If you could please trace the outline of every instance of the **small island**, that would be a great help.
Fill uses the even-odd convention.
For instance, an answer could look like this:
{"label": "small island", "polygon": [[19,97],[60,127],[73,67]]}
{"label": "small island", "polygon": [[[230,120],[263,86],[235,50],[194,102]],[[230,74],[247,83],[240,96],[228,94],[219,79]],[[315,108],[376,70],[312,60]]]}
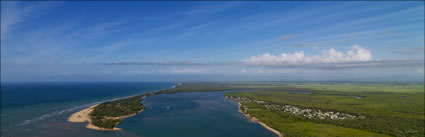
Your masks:
{"label": "small island", "polygon": [[88,108],[75,113],[68,118],[68,122],[88,122],[87,128],[98,130],[106,131],[121,130],[116,127],[123,119],[137,114],[144,110],[144,107],[142,103],[140,103],[146,96],[151,94],[145,94],[143,95],[135,96],[106,102],[99,104],[94,105]]}

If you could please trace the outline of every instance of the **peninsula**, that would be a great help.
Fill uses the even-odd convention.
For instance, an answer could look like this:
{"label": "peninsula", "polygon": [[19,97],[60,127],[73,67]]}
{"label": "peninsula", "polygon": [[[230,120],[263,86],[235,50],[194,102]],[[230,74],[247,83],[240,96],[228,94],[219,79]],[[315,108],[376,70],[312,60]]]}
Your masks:
{"label": "peninsula", "polygon": [[120,99],[109,101],[99,104],[94,105],[86,109],[84,109],[71,115],[68,119],[69,122],[77,122],[75,123],[84,122],[88,122],[87,128],[96,130],[107,131],[112,131],[119,130],[121,129],[116,127],[122,120],[122,119],[133,116],[143,111],[144,107],[141,101],[146,97],[155,95],[160,94],[167,94],[187,92],[217,91],[236,89],[231,87],[227,84],[211,83],[188,83],[183,85],[179,83],[175,86],[169,89],[147,93],[143,94]]}
{"label": "peninsula", "polygon": [[380,136],[423,136],[424,108],[423,97],[424,99],[424,85],[420,83],[350,83],[338,82],[312,83],[280,82],[239,82],[217,83],[199,83],[185,83],[174,88],[161,91],[148,93],[117,100],[105,102],[80,111],[72,115],[69,119],[70,122],[88,122],[87,128],[106,131],[121,130],[115,127],[125,118],[137,114],[145,108],[141,102],[145,97],[161,94],[166,94],[190,92],[201,92],[224,91],[234,90],[235,92],[224,93],[224,97],[238,103],[240,112],[245,116],[253,121],[258,123],[265,128],[278,136]]}
{"label": "peninsula", "polygon": [[97,130],[108,131],[121,130],[115,127],[125,118],[136,115],[138,113],[143,112],[144,106],[140,103],[146,95],[138,95],[140,96],[135,96],[127,98],[110,101],[99,104],[94,105],[86,109],[84,109],[71,115],[68,119],[69,122],[88,122],[87,128]]}

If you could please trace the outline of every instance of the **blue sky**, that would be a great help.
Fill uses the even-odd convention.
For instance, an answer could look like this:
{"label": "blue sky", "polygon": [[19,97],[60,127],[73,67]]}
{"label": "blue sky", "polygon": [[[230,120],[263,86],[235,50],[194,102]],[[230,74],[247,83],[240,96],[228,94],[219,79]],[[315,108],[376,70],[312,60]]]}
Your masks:
{"label": "blue sky", "polygon": [[382,81],[424,81],[424,2],[362,2],[243,2],[71,2],[7,2],[1,1],[1,77],[3,82],[12,81],[222,81],[235,80],[239,81],[276,80],[294,81],[305,80],[310,81],[327,80]]}

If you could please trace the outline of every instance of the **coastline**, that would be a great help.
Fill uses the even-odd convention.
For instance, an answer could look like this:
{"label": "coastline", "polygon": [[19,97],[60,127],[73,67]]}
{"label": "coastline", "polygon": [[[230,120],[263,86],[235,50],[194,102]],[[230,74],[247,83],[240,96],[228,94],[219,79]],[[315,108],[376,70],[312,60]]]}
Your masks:
{"label": "coastline", "polygon": [[[102,103],[100,103],[91,106],[87,108],[74,113],[69,117],[68,118],[68,122],[76,123],[89,122],[87,123],[86,128],[94,130],[105,131],[117,131],[122,129],[120,128],[115,127],[111,129],[103,128],[98,127],[93,124],[91,118],[89,114],[93,111],[95,107]],[[238,111],[246,117],[250,119],[250,121],[258,123],[266,129],[279,136],[279,137],[283,137],[283,135],[278,131],[270,127],[264,123],[260,121],[254,117],[251,117],[250,115],[243,112],[242,111],[240,102],[236,101],[238,104]],[[106,117],[104,118],[113,119],[124,119],[129,117],[134,116],[143,111],[145,109],[141,109],[141,110],[133,114],[123,116],[115,117]],[[111,101],[115,100],[132,97],[134,96],[130,96],[126,97],[123,97],[115,99]],[[179,85],[183,85],[180,83],[177,84],[168,89],[171,89],[176,87]],[[154,91],[150,93],[154,93],[159,91]]]}
{"label": "coastline", "polygon": [[[121,128],[119,128],[115,127],[111,129],[96,127],[98,126],[93,125],[89,114],[93,111],[94,107],[95,107],[100,104],[96,104],[91,106],[90,107],[74,113],[69,117],[68,118],[68,122],[77,123],[88,122],[88,125],[87,123],[86,128],[95,130],[106,131],[114,131],[121,130]],[[109,119],[122,119],[130,117],[136,115],[144,110],[145,109],[143,109],[138,112],[133,114],[132,114],[124,116],[116,117],[106,117]]]}
{"label": "coastline", "polygon": [[[102,104],[100,103],[91,106],[87,108],[74,113],[69,117],[67,121],[73,123],[77,123],[88,122],[88,125],[87,123],[86,128],[95,130],[104,131],[117,131],[122,129],[120,128],[115,127],[111,129],[103,128],[98,127],[92,124],[92,122],[91,118],[89,114],[94,110],[94,108],[100,104]],[[141,110],[133,114],[117,117],[107,117],[105,118],[112,119],[122,119],[137,115],[139,113],[143,111],[145,109],[141,109]],[[137,96],[139,95],[135,95],[131,96],[123,97],[113,99],[108,101],[113,101],[121,99],[129,98],[132,97]],[[176,83],[178,84],[174,85],[170,88],[166,89],[166,90],[175,88],[176,87],[180,85],[182,85],[182,83]],[[146,93],[147,94],[152,94],[160,91],[152,91],[154,92]],[[146,96],[142,98],[143,100]],[[102,102],[102,103],[107,102],[107,101]]]}
{"label": "coastline", "polygon": [[242,103],[238,102],[238,109],[239,109],[238,111],[246,117],[250,119],[253,123],[254,122],[258,123],[266,129],[279,136],[279,137],[283,137],[283,135],[278,131],[270,127],[264,123],[260,121],[254,117],[252,117],[248,114],[244,113],[241,108],[241,104]]}
{"label": "coastline", "polygon": [[111,131],[120,130],[120,128],[106,129],[98,127],[92,124],[92,122],[89,114],[93,111],[94,107],[95,107],[99,104],[97,104],[90,106],[91,107],[79,111],[74,113],[68,118],[68,122],[77,123],[88,122],[88,125],[87,123],[86,128],[96,130],[107,131]]}

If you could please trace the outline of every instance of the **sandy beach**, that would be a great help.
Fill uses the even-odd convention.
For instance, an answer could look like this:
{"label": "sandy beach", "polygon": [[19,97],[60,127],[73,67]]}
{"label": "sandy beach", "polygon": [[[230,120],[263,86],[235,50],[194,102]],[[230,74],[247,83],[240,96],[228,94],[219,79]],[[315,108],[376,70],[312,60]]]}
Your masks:
{"label": "sandy beach", "polygon": [[94,107],[96,107],[98,104],[91,106],[88,108],[82,110],[71,115],[68,119],[69,122],[79,123],[84,122],[88,122],[87,126],[85,127],[87,128],[95,130],[108,131],[113,131],[120,130],[120,128],[107,129],[98,127],[92,124],[91,119],[89,114],[93,111]]}
{"label": "sandy beach", "polygon": [[239,110],[240,114],[241,113],[248,118],[253,122],[257,122],[258,123],[265,128],[270,131],[274,133],[280,137],[283,137],[283,135],[278,131],[270,127],[264,123],[260,121],[254,117],[251,117],[250,115],[243,112],[242,113],[241,104],[242,103],[238,102]]}
{"label": "sandy beach", "polygon": [[[88,108],[82,110],[73,114],[68,118],[68,122],[80,123],[83,122],[88,122],[87,126],[85,127],[87,128],[95,130],[108,131],[113,131],[122,130],[119,128],[113,127],[115,128],[111,129],[101,128],[96,126],[92,124],[91,119],[89,114],[93,111],[94,107],[96,107],[98,104],[91,106]],[[143,111],[143,109],[138,112],[133,114],[132,114],[124,116],[116,117],[106,117],[104,118],[113,119],[122,119],[136,115],[141,112]]]}

